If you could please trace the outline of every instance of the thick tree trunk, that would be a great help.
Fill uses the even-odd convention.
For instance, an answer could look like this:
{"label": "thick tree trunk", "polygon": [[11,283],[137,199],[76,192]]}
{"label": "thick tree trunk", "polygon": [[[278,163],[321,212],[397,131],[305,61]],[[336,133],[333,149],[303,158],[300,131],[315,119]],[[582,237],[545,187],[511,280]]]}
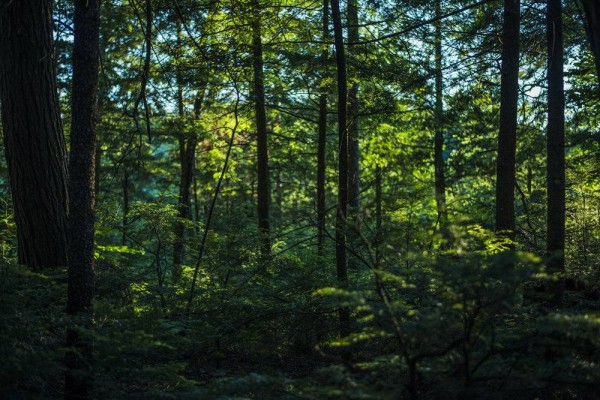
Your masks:
{"label": "thick tree trunk", "polygon": [[[548,114],[547,137],[547,242],[548,264],[548,272],[553,273],[559,273],[564,271],[565,224],[565,144],[564,134],[565,126],[564,109],[565,105],[564,84],[564,60],[561,0],[548,0],[547,11],[548,80]],[[562,305],[563,291],[562,279],[556,283],[551,283],[549,305],[558,306]]]}
{"label": "thick tree trunk", "polygon": [[500,126],[498,140],[497,171],[496,180],[496,232],[502,232],[514,241],[515,235],[515,198],[516,170],[515,161],[516,157],[518,97],[519,47],[520,17],[520,0],[505,0],[502,43],[501,88],[500,111]]}
{"label": "thick tree trunk", "polygon": [[261,9],[258,0],[253,0],[254,16],[252,23],[253,79],[253,88],[255,104],[255,113],[257,133],[257,153],[258,185],[257,189],[258,193],[257,205],[258,213],[258,225],[262,243],[262,254],[267,257],[270,253],[270,229],[269,210],[270,202],[267,127],[264,84],[262,32]]}
{"label": "thick tree trunk", "polygon": [[37,270],[46,267],[66,266],[67,259],[67,160],[56,86],[52,37],[52,0],[19,0],[3,4],[0,9],[0,101],[2,109],[4,140],[17,228],[18,250],[18,262]]}
{"label": "thick tree trunk", "polygon": [[438,19],[435,23],[435,69],[436,73],[435,82],[435,99],[434,120],[435,130],[434,147],[435,191],[437,210],[439,223],[441,227],[441,231],[445,233],[445,226],[447,222],[447,217],[445,171],[443,152],[444,148],[443,119],[443,86],[442,63],[443,58],[442,51],[442,43],[441,20],[441,0],[436,0],[435,5],[435,14]]}
{"label": "thick tree trunk", "polygon": [[[71,142],[69,162],[69,185],[70,209],[68,229],[69,247],[68,291],[67,312],[70,316],[86,313],[91,305],[94,291],[94,240],[95,210],[94,191],[96,139],[96,122],[99,60],[99,0],[76,0],[75,4],[74,21],[73,76]],[[65,385],[65,399],[86,399],[90,397],[91,383],[88,376],[91,353],[90,344],[83,341],[76,330],[70,328],[67,334],[67,347],[76,347],[81,355],[69,354],[66,359],[67,369]]]}
{"label": "thick tree trunk", "polygon": [[99,56],[99,8],[97,0],[77,0],[75,4],[75,28],[73,58],[72,123],[71,130],[71,144],[69,162],[69,193],[70,199],[69,232],[69,301],[68,312],[75,313],[86,310],[89,306],[92,298],[93,278],[94,234],[95,213],[94,206],[96,135],[96,122]]}
{"label": "thick tree trunk", "polygon": [[[318,144],[317,167],[317,214],[318,236],[318,249],[319,255],[323,255],[325,236],[326,203],[325,198],[326,155],[326,143],[328,112],[326,78],[328,74],[328,56],[329,54],[328,47],[324,46],[321,55],[321,61],[322,75],[320,81],[319,112],[318,127]],[[322,38],[325,43],[329,40],[329,0],[323,0]]]}
{"label": "thick tree trunk", "polygon": [[94,186],[95,184],[94,190],[95,208],[97,208],[99,204],[100,193],[101,187],[100,188],[101,174],[101,170],[102,164],[101,166],[102,149],[100,145],[96,146],[95,160],[95,164],[94,173],[95,173],[94,180]]}
{"label": "thick tree trunk", "polygon": [[[337,276],[340,286],[343,290],[348,287],[346,250],[346,226],[348,195],[348,142],[347,109],[348,90],[347,86],[346,63],[341,15],[340,11],[339,0],[331,0],[332,16],[334,28],[334,41],[337,70],[338,90],[338,118],[339,140],[338,193],[338,202],[336,222],[336,264]],[[339,312],[339,330],[340,336],[347,336],[350,332],[350,319],[348,307],[340,307]]]}

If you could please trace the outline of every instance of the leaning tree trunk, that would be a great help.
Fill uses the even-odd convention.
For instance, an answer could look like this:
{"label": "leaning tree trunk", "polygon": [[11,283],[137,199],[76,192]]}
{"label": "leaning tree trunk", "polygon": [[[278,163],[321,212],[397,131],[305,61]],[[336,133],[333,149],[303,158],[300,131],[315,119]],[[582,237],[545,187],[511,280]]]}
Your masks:
{"label": "leaning tree trunk", "polygon": [[[564,60],[561,0],[548,0],[547,11],[547,46],[548,58],[547,62],[548,74],[547,78],[548,86],[547,163],[547,236],[548,273],[560,273],[564,271],[565,225],[565,144],[564,134],[565,126],[564,110],[565,106],[564,83]],[[562,279],[551,284],[549,305],[558,306],[562,305],[563,289]]]}
{"label": "leaning tree trunk", "polygon": [[57,92],[54,67],[54,49],[52,39],[52,0],[20,0],[5,3],[0,8],[0,98],[6,154],[17,229],[18,251],[18,262],[37,270],[46,267],[66,266],[67,262],[67,162]]}
{"label": "leaning tree trunk", "polygon": [[[336,266],[338,282],[342,289],[346,289],[348,285],[346,247],[346,227],[348,196],[348,138],[347,115],[347,102],[348,94],[346,68],[346,61],[343,37],[343,32],[340,9],[339,0],[331,0],[332,16],[334,28],[334,42],[337,70],[338,92],[338,118],[339,140],[338,191],[338,200],[336,224]],[[339,332],[342,337],[347,336],[350,332],[350,316],[348,307],[340,307],[339,312]]]}
{"label": "leaning tree trunk", "polygon": [[[67,314],[74,316],[88,312],[93,296],[94,284],[95,184],[96,124],[99,58],[99,0],[76,0],[75,4],[74,21],[73,74],[71,141],[69,164],[69,190],[70,202],[68,231],[69,245]],[[91,344],[86,342],[74,327],[67,330],[67,346],[76,348],[80,355],[69,353],[66,358],[67,371],[65,385],[65,399],[86,399],[90,397],[91,384],[90,380]]]}
{"label": "leaning tree trunk", "polygon": [[503,38],[501,76],[500,125],[498,140],[497,172],[496,179],[496,231],[502,233],[514,241],[515,235],[515,197],[514,193],[516,181],[516,147],[518,100],[519,42],[520,18],[520,0],[504,0]]}
{"label": "leaning tree trunk", "polygon": [[257,176],[258,182],[258,197],[257,202],[259,231],[262,241],[262,255],[269,256],[271,247],[270,242],[270,232],[269,209],[270,204],[269,179],[267,125],[265,100],[263,54],[261,10],[258,0],[253,0],[253,6],[255,15],[252,21],[252,30],[253,74],[253,86],[255,105],[255,113],[257,133],[257,156],[258,172]]}

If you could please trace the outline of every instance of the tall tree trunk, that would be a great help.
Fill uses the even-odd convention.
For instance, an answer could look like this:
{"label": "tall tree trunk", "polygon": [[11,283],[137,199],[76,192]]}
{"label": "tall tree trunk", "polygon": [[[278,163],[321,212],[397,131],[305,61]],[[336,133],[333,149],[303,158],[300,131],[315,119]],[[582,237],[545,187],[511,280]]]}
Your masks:
{"label": "tall tree trunk", "polygon": [[[192,186],[194,174],[197,143],[197,137],[193,136],[186,140],[183,134],[180,138],[180,156],[181,172],[179,189],[178,212],[178,219],[175,226],[174,258],[172,276],[174,282],[177,282],[181,277],[181,266],[184,262],[185,248],[185,243],[186,221],[191,219],[191,204]],[[194,105],[194,118],[199,118],[204,95],[204,89],[199,92]],[[180,115],[183,116],[183,103],[180,101]]]}
{"label": "tall tree trunk", "polygon": [[[182,272],[181,266],[184,262],[185,248],[186,221],[191,219],[191,189],[193,181],[195,165],[195,158],[197,143],[197,136],[186,138],[185,132],[181,132],[179,139],[179,160],[181,168],[178,203],[178,218],[175,224],[174,235],[175,233],[173,256],[172,279],[174,283],[180,280]],[[177,73],[177,92],[178,114],[182,121],[184,117],[183,86],[183,82],[182,73],[178,62]],[[194,119],[199,117],[204,95],[204,87],[197,96],[194,106]],[[177,19],[177,57],[180,61],[181,53],[181,21]]]}
{"label": "tall tree trunk", "polygon": [[[74,25],[73,74],[71,140],[69,163],[69,195],[70,201],[68,231],[69,244],[68,263],[68,288],[67,313],[72,316],[87,312],[91,304],[94,291],[94,241],[95,209],[94,192],[96,137],[96,123],[99,58],[99,0],[75,0]],[[90,344],[85,342],[76,330],[71,328],[67,333],[67,346],[78,348],[80,355],[70,354],[66,357],[67,371],[65,385],[65,399],[85,399],[90,397],[91,382],[88,375],[91,353]]]}
{"label": "tall tree trunk", "polygon": [[[355,224],[358,226],[358,219],[360,203],[360,168],[359,163],[360,159],[359,136],[359,87],[355,61],[354,68],[349,68],[352,83],[349,90],[348,97],[348,113],[349,119],[348,123],[349,159],[348,163],[349,187],[349,199],[350,213],[349,217],[355,220]],[[354,51],[356,42],[359,42],[358,13],[358,9],[357,0],[349,0],[347,7],[348,41],[349,50]]]}
{"label": "tall tree trunk", "polygon": [[[564,60],[561,0],[548,0],[547,10],[548,92],[547,159],[547,238],[548,270],[551,274],[564,272],[565,222],[565,147],[564,134],[565,126],[564,109],[565,105],[564,86]],[[551,285],[549,305],[558,306],[562,305],[563,289],[562,279]]]}
{"label": "tall tree trunk", "polygon": [[97,208],[99,204],[100,193],[101,187],[100,188],[101,172],[101,164],[102,150],[101,146],[97,143],[94,159],[95,163],[94,172],[94,190],[95,208]]}
{"label": "tall tree trunk", "polygon": [[139,105],[143,100],[146,131],[149,143],[152,139],[152,136],[150,120],[150,109],[147,97],[147,86],[150,76],[150,67],[153,44],[152,41],[153,13],[152,4],[152,0],[145,0],[145,18],[144,25],[145,47],[145,55],[141,73],[141,82],[140,91],[134,105],[133,116],[136,127],[141,137],[141,128],[139,127],[138,116]]}
{"label": "tall tree trunk", "polygon": [[[378,165],[375,172],[376,176],[375,189],[376,189],[375,198],[376,216],[376,223],[374,243],[375,255],[375,269],[378,270],[381,264],[381,252],[382,230],[382,219],[383,215],[382,210],[382,168]],[[379,282],[379,278],[377,281]]]}
{"label": "tall tree trunk", "polygon": [[503,38],[501,76],[500,125],[498,140],[497,170],[496,181],[496,231],[501,232],[511,239],[515,239],[515,197],[516,169],[515,162],[516,156],[518,105],[518,91],[520,16],[520,0],[504,0]]}
{"label": "tall tree trunk", "polygon": [[[347,86],[346,63],[341,15],[340,11],[339,0],[331,0],[332,17],[334,28],[334,42],[337,70],[338,92],[338,118],[339,140],[338,193],[338,201],[336,223],[336,264],[337,276],[340,287],[344,289],[348,287],[346,248],[346,226],[348,195],[348,141],[347,108],[348,90]],[[340,307],[339,312],[339,330],[340,336],[347,336],[350,332],[350,316],[348,307]]]}
{"label": "tall tree trunk", "polygon": [[270,255],[270,231],[269,210],[270,202],[269,179],[267,127],[264,84],[262,30],[261,10],[260,5],[258,0],[253,0],[254,16],[252,21],[253,81],[253,88],[255,104],[255,113],[257,133],[257,143],[258,185],[257,189],[258,193],[257,205],[258,213],[258,223],[259,231],[262,241],[262,252],[264,256]]}
{"label": "tall tree trunk", "polygon": [[586,30],[591,49],[594,56],[598,84],[600,85],[600,2],[597,0],[582,0],[586,20],[585,22]]}
{"label": "tall tree trunk", "polygon": [[200,207],[198,197],[198,183],[197,162],[197,158],[195,158],[195,163],[193,171],[193,191],[194,213],[194,234],[196,235],[198,234],[200,219]]}
{"label": "tall tree trunk", "polygon": [[[325,82],[328,74],[328,59],[329,55],[328,46],[324,45],[321,54],[321,62],[322,74],[319,85],[320,90],[319,103],[318,136],[317,177],[317,214],[318,236],[318,249],[319,255],[323,255],[325,235],[326,203],[325,198],[326,155],[326,141],[327,129],[328,111],[327,96],[328,88]],[[329,0],[323,0],[322,38],[325,43],[329,40]]]}
{"label": "tall tree trunk", "polygon": [[6,154],[17,229],[18,251],[18,262],[37,270],[46,267],[66,266],[67,261],[67,161],[56,84],[52,35],[52,0],[20,0],[5,3],[0,8],[0,98]]}
{"label": "tall tree trunk", "polygon": [[[348,105],[348,194],[348,212],[347,219],[352,225],[348,232],[348,241],[351,247],[357,247],[359,241],[360,231],[360,164],[359,129],[359,90],[357,66],[357,61],[355,58],[353,63],[347,65],[349,78]],[[359,40],[358,15],[358,4],[357,0],[349,0],[347,4],[348,48],[349,52],[356,57],[355,45]],[[354,270],[357,266],[357,258],[349,254],[348,259],[348,267]]]}
{"label": "tall tree trunk", "polygon": [[435,13],[437,20],[435,24],[435,98],[434,121],[435,128],[434,149],[435,191],[437,210],[439,223],[441,227],[441,231],[445,233],[445,226],[447,222],[447,216],[445,170],[443,154],[444,146],[444,137],[443,130],[444,126],[443,95],[443,79],[442,62],[443,58],[442,51],[441,12],[441,0],[436,0],[435,5]]}
{"label": "tall tree trunk", "polygon": [[128,168],[124,164],[123,168],[122,191],[123,198],[122,199],[123,203],[122,228],[122,245],[125,246],[127,242],[128,226],[129,225],[128,216],[130,205],[130,194],[129,196],[130,182],[129,183],[130,174]]}

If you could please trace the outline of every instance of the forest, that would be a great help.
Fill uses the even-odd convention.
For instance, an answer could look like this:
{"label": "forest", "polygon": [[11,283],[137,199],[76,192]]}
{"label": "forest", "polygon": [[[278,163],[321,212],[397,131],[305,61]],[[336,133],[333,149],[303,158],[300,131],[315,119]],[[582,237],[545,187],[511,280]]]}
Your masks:
{"label": "forest", "polygon": [[0,111],[2,116],[0,171],[0,399],[374,399],[512,399],[600,399],[600,0],[0,0]]}

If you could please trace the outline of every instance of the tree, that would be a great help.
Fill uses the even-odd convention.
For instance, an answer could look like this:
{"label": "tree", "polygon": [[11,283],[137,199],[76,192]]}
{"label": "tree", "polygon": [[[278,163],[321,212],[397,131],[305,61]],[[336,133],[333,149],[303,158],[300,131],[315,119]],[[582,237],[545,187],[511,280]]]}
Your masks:
{"label": "tree", "polygon": [[263,255],[270,255],[270,222],[269,217],[270,193],[268,155],[268,138],[265,99],[263,56],[261,8],[258,0],[253,0],[253,7],[254,17],[252,21],[252,48],[253,70],[253,91],[255,107],[255,116],[257,132],[258,196],[257,202],[259,231],[262,242],[262,249]]}
{"label": "tree", "polygon": [[[356,57],[359,39],[358,0],[349,0],[347,4],[348,47],[349,53],[352,52],[354,57],[350,58],[353,62],[349,64],[348,69],[350,77],[347,102],[348,122],[348,213],[347,217],[348,221],[352,223],[352,228],[348,232],[348,241],[352,247],[356,247],[360,233],[360,151],[359,138],[360,134],[359,125],[359,109],[360,105],[359,92],[358,61]],[[355,257],[350,256],[348,260],[348,266],[353,269],[356,267],[357,261]]]}
{"label": "tree", "polygon": [[[196,160],[197,135],[193,134],[188,138],[183,131],[179,133],[179,160],[181,168],[178,203],[177,207],[178,213],[178,219],[175,225],[175,234],[173,254],[173,263],[172,278],[175,283],[181,278],[181,266],[184,262],[185,246],[186,220],[190,220],[191,212],[191,190]],[[179,53],[182,45],[180,40],[181,36],[181,21],[177,20],[177,52],[178,62],[176,68],[178,116],[182,121],[184,117],[183,84],[182,72],[180,65],[181,61]],[[200,113],[204,97],[204,87],[199,92],[194,103],[194,118],[198,120]]]}
{"label": "tree", "polygon": [[[175,239],[173,257],[173,281],[177,281],[181,276],[181,266],[184,261],[186,221],[191,219],[191,188],[194,175],[197,141],[195,136],[185,139],[182,134],[179,140],[179,159],[181,166],[181,172],[179,188],[178,208],[178,220],[175,226]],[[204,93],[199,93],[194,105],[194,117],[198,118],[201,110]],[[179,115],[183,116],[182,111]]]}
{"label": "tree", "polygon": [[[354,59],[354,67],[349,71],[352,71],[351,84],[348,93],[348,112],[349,116],[348,127],[349,154],[348,165],[348,171],[349,179],[348,183],[349,191],[349,203],[351,214],[351,218],[355,219],[357,224],[360,204],[360,157],[359,134],[359,81],[357,71],[358,60]],[[349,0],[347,7],[348,43],[349,52],[353,50],[356,57],[356,46],[360,39],[359,35],[358,4],[357,0]]]}
{"label": "tree", "polygon": [[[74,316],[87,312],[93,299],[94,285],[95,184],[96,124],[99,58],[99,2],[95,0],[76,0],[75,4],[74,23],[72,106],[71,141],[69,160],[69,190],[70,202],[68,232],[69,244],[68,293],[67,306],[67,314]],[[89,398],[90,384],[86,377],[82,377],[81,370],[85,369],[91,355],[90,345],[82,340],[76,329],[68,329],[67,334],[67,346],[75,346],[86,360],[74,354],[68,354],[66,359],[68,367],[65,384],[65,399],[82,399]]]}
{"label": "tree", "polygon": [[[553,273],[560,273],[564,271],[565,228],[565,122],[564,65],[563,35],[562,24],[562,7],[561,0],[548,0],[547,7],[546,33],[547,37],[547,75],[548,93],[547,150],[547,240],[548,272]],[[552,284],[549,305],[558,306],[562,305],[563,291],[563,285],[562,280]]]}
{"label": "tree", "polygon": [[516,167],[515,167],[517,135],[518,90],[520,17],[520,0],[504,0],[504,13],[502,43],[500,118],[500,126],[498,138],[498,148],[496,182],[496,231],[503,232],[514,241],[515,221],[515,201]]}
{"label": "tree", "polygon": [[37,270],[47,267],[65,266],[67,262],[67,160],[58,100],[54,64],[54,48],[52,37],[52,0],[24,0],[5,3],[0,7],[0,24],[2,31],[0,38],[0,101],[2,109],[4,140],[17,228],[18,252],[18,262]]}
{"label": "tree", "polygon": [[[334,29],[334,40],[337,74],[338,98],[337,104],[338,108],[339,153],[338,168],[338,199],[335,236],[336,244],[336,267],[337,277],[341,288],[347,288],[348,284],[346,248],[346,227],[348,196],[348,141],[347,108],[348,91],[347,84],[346,61],[343,37],[343,32],[339,1],[331,0],[332,17]],[[349,334],[349,311],[347,307],[340,307],[339,312],[339,331],[341,337]]]}
{"label": "tree", "polygon": [[[328,46],[324,44],[321,53],[321,76],[319,84],[320,88],[319,101],[318,133],[317,174],[317,216],[318,238],[318,250],[320,255],[322,255],[324,245],[325,235],[326,204],[325,197],[326,159],[326,140],[328,120],[328,104],[327,100],[328,94],[328,89],[326,83],[326,78],[329,55]],[[329,0],[323,0],[322,11],[322,37],[324,42],[329,41]]]}
{"label": "tree", "polygon": [[441,0],[435,0],[435,14],[437,19],[435,23],[435,36],[434,40],[435,48],[435,97],[434,120],[435,129],[434,148],[435,189],[438,219],[443,229],[447,219],[446,188],[443,151],[444,147],[443,120],[443,83],[442,68],[443,64],[442,45],[441,19]]}

